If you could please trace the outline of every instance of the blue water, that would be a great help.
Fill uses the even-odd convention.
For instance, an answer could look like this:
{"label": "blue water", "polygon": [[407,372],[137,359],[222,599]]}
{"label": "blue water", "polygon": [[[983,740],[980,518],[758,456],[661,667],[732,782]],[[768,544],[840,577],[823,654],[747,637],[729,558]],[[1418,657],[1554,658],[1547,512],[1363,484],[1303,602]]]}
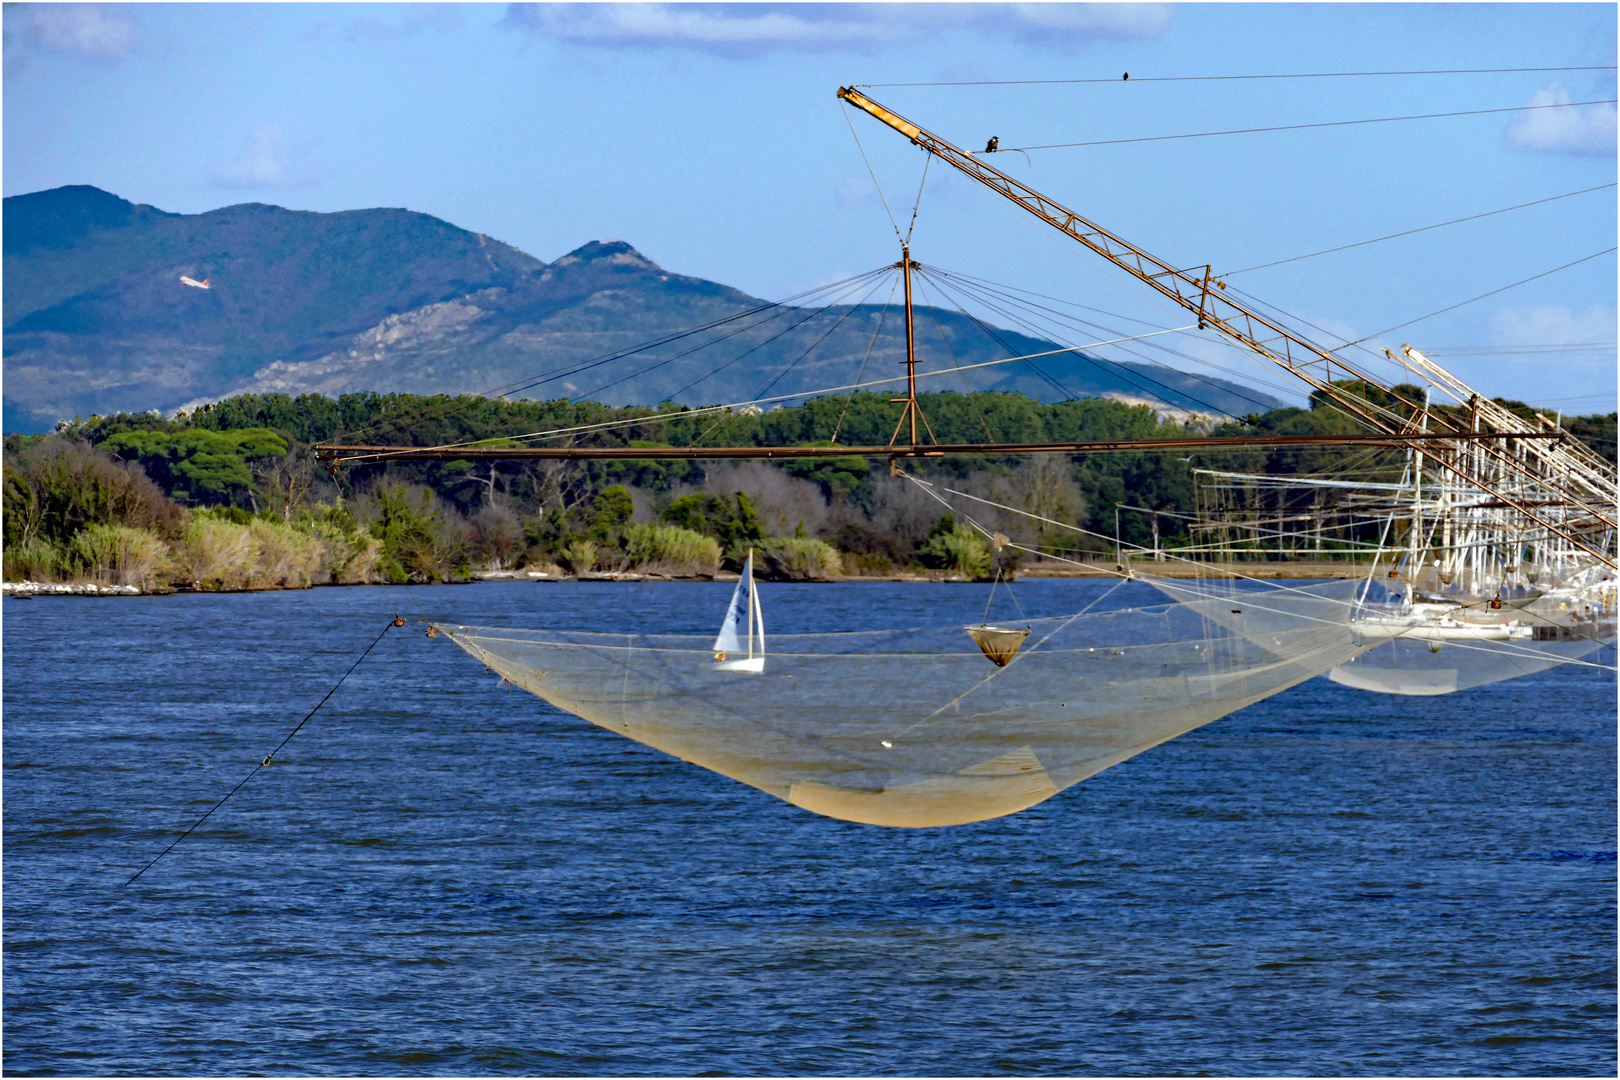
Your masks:
{"label": "blue water", "polygon": [[[499,682],[451,643],[396,629],[271,766],[130,888],[123,881],[243,776],[323,694],[395,610],[469,622],[703,630],[716,626],[731,586],[513,583],[405,590],[366,588],[241,595],[4,602],[4,1068],[8,1073],[619,1074],[1615,1074],[1616,687],[1612,673],[1572,667],[1443,698],[1384,698],[1314,681],[1152,750],[1012,818],[941,830],[895,831],[825,819],[591,726]],[[986,593],[976,586],[876,585],[763,586],[773,629],[850,629],[978,618]],[[1030,615],[1077,610],[1108,586],[1094,581],[1032,581],[1015,586]]]}

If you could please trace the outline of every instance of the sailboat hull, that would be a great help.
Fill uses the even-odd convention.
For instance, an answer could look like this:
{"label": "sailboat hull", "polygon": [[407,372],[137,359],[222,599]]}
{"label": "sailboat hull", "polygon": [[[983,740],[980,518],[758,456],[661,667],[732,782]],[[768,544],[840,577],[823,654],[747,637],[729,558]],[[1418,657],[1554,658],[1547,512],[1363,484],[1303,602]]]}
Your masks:
{"label": "sailboat hull", "polygon": [[715,661],[710,664],[710,670],[718,672],[764,673],[765,657],[754,657],[733,660]]}

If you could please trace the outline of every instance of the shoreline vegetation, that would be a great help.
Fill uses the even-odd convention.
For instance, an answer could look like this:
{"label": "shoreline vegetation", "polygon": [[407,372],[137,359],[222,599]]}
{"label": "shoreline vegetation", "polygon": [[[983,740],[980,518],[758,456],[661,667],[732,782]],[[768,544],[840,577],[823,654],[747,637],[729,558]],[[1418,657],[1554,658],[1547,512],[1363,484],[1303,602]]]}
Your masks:
{"label": "shoreline vegetation", "polygon": [[[1120,565],[1132,574],[1144,573],[1171,578],[1239,576],[1230,568],[1215,564],[1133,560],[1118,565],[1110,558],[1087,565],[1046,562],[1031,564],[1005,576],[1004,580],[1033,579],[1120,578]],[[302,588],[394,584],[389,582],[313,583],[308,586],[277,585],[195,589],[186,587],[168,587],[148,591],[138,586],[81,581],[67,582],[9,581],[0,582],[0,595],[11,597],[59,596],[126,596],[175,595],[197,592],[255,592]],[[731,583],[741,575],[724,569],[711,576],[673,576],[656,571],[594,572],[574,575],[555,567],[553,571],[473,570],[467,579],[430,583],[460,585],[488,582],[519,582],[561,584],[585,582],[636,583]],[[1367,574],[1369,563],[1310,561],[1284,564],[1248,564],[1241,567],[1241,576],[1255,579],[1319,580],[1357,578]],[[957,573],[931,572],[884,575],[832,575],[808,580],[826,583],[984,584],[986,580]]]}
{"label": "shoreline vegetation", "polygon": [[[999,545],[918,485],[890,473],[886,459],[859,457],[732,462],[657,461],[371,462],[329,474],[313,459],[312,444],[345,437],[396,445],[503,444],[531,432],[597,426],[575,445],[631,446],[884,444],[900,406],[872,393],[814,400],[792,408],[699,414],[672,405],[616,408],[585,402],[358,394],[340,397],[245,395],[176,416],[124,414],[62,422],[49,434],[4,439],[4,595],[136,595],[487,580],[731,580],[751,549],[761,578],[782,581],[988,581],[995,577],[1115,575],[1119,550],[1184,546],[1199,509],[1194,467],[1276,475],[1320,473],[1343,460],[1330,448],[1248,449],[1195,454],[1001,455],[907,461],[908,472],[971,496],[978,525],[1011,541]],[[1019,394],[924,394],[922,406],[940,442],[1138,438],[1175,434],[1345,433],[1349,420],[1322,402],[1227,422],[1165,420],[1146,407],[1096,398],[1044,404]],[[1256,577],[1358,576],[1361,537],[1310,535],[1306,513],[1293,516],[1306,523],[1297,535],[1236,540],[1238,571]],[[1570,420],[1568,424],[1601,453],[1614,457],[1615,415]],[[1359,452],[1356,475],[1399,475],[1404,460],[1397,451]],[[1138,558],[1134,565],[1173,575],[1223,573],[1221,566]],[[1272,518],[1290,507],[1255,504]]]}

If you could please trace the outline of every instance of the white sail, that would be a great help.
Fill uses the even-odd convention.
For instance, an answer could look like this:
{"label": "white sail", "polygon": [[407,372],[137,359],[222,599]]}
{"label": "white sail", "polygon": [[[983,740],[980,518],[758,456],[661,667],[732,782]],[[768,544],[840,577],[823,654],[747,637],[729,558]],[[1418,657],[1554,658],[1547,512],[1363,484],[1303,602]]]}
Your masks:
{"label": "white sail", "polygon": [[[750,551],[720,631],[713,645],[713,660],[710,666],[713,670],[761,673],[764,668],[764,631],[757,591],[752,574],[752,551]],[[747,620],[743,638],[739,638],[738,629],[744,613],[745,604]]]}
{"label": "white sail", "polygon": [[736,586],[721,627],[713,645],[713,650],[717,655],[724,654],[728,655],[742,652],[744,647],[738,635],[738,625],[744,614],[744,605],[751,602],[751,552],[750,557]]}
{"label": "white sail", "polygon": [[[750,573],[749,577],[750,605],[751,623],[757,636],[757,654],[762,657],[765,653],[765,631],[762,610],[759,601],[757,588]],[[754,641],[750,641],[750,655],[754,655]],[[752,555],[750,551],[749,561],[751,566]]]}

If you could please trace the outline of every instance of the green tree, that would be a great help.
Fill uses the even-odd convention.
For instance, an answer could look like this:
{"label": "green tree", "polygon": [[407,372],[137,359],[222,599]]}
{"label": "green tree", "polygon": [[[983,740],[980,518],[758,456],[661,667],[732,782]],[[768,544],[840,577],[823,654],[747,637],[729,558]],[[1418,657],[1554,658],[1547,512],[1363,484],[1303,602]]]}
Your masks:
{"label": "green tree", "polygon": [[222,503],[238,501],[247,496],[254,482],[249,462],[256,459],[285,456],[289,449],[284,439],[269,429],[255,428],[224,432],[193,428],[179,431],[127,431],[112,435],[100,446],[124,460],[138,462],[154,480],[175,496],[201,503]]}
{"label": "green tree", "polygon": [[409,487],[401,483],[386,483],[376,488],[377,518],[370,527],[371,535],[382,542],[382,554],[376,566],[385,576],[396,582],[432,582],[467,576],[467,542],[446,514],[445,509],[429,489]]}
{"label": "green tree", "polygon": [[91,525],[125,525],[173,535],[178,529],[184,512],[137,467],[126,466],[107,455],[70,439],[53,438],[34,443],[6,461],[4,471],[4,544],[24,546],[38,539],[62,545]]}
{"label": "green tree", "polygon": [[629,488],[622,485],[616,485],[605,488],[593,499],[590,532],[594,538],[602,542],[615,540],[634,514],[634,498]]}
{"label": "green tree", "polygon": [[992,563],[991,552],[981,536],[969,526],[958,523],[953,513],[947,512],[937,521],[919,547],[917,554],[918,560],[926,567],[956,572],[979,580],[988,577]]}
{"label": "green tree", "polygon": [[737,492],[731,500],[706,492],[700,492],[681,497],[671,502],[660,515],[664,521],[715,538],[728,553],[751,542],[757,542],[764,538],[763,526],[758,511],[745,493]]}

